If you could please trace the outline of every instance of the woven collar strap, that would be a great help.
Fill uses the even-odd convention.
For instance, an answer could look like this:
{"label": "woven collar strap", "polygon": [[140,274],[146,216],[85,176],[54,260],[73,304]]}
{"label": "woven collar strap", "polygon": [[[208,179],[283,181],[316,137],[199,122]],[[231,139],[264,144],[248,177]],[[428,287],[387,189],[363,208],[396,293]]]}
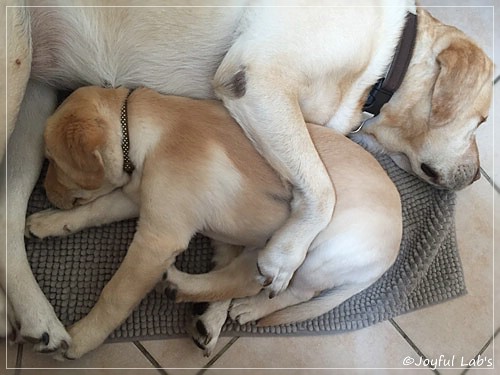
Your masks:
{"label": "woven collar strap", "polygon": [[417,16],[411,13],[407,13],[405,26],[388,72],[386,76],[382,78],[374,85],[364,106],[363,111],[373,114],[375,116],[379,114],[382,106],[388,102],[396,91],[400,86],[404,78],[411,59],[415,43],[417,28]]}
{"label": "woven collar strap", "polygon": [[122,136],[122,140],[121,144],[123,155],[123,170],[130,175],[132,174],[135,168],[129,156],[130,143],[129,139],[128,124],[128,113],[127,109],[128,105],[128,100],[133,90],[129,90],[129,91],[121,108],[120,120],[121,126]]}

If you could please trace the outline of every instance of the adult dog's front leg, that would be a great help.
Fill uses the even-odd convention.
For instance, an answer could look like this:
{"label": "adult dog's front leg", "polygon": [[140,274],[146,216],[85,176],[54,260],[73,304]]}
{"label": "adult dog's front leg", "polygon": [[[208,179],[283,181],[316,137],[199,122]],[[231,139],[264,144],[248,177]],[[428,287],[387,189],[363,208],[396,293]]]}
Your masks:
{"label": "adult dog's front leg", "polygon": [[32,235],[39,238],[44,238],[50,236],[65,236],[84,229],[90,227],[98,226],[114,222],[137,217],[139,213],[139,207],[133,202],[119,189],[101,197],[89,203],[69,210],[49,209],[38,212],[33,214],[27,218],[25,234],[28,236]]}
{"label": "adult dog's front leg", "polygon": [[87,316],[68,329],[72,339],[72,344],[67,351],[62,353],[64,357],[71,359],[78,358],[103,343],[110,333],[123,322],[151,289],[155,286],[162,274],[174,260],[175,254],[187,247],[191,233],[185,235],[173,232],[167,233],[168,228],[160,228],[164,231],[150,232],[148,226],[139,224],[139,228],[129,249],[120,267],[103,290],[98,301]]}
{"label": "adult dog's front leg", "polygon": [[[30,81],[16,127],[9,141],[7,159],[7,186],[8,200],[2,203],[7,206],[7,263],[0,262],[3,270],[7,271],[7,283],[6,292],[12,308],[15,318],[9,317],[10,321],[17,321],[16,325],[20,327],[20,337],[37,344],[34,349],[41,351],[51,351],[70,341],[69,336],[55,314],[53,309],[41,291],[33,275],[27,259],[24,244],[24,238],[25,216],[28,199],[39,174],[43,158],[43,130],[46,119],[52,114],[56,103],[56,95],[53,90],[39,83]],[[1,193],[1,199],[5,199],[5,194]]]}
{"label": "adult dog's front leg", "polygon": [[330,179],[309,135],[299,106],[297,94],[282,84],[286,81],[274,72],[270,73],[253,65],[242,69],[239,65],[227,66],[223,63],[215,78],[216,91],[232,114],[243,128],[258,150],[276,170],[294,186],[291,216],[272,237],[265,248],[259,253],[258,266],[265,279],[271,278],[272,282],[269,287],[272,296],[286,289],[294,273],[303,261],[310,245],[319,232],[326,227],[332,216],[335,199],[335,193]]}

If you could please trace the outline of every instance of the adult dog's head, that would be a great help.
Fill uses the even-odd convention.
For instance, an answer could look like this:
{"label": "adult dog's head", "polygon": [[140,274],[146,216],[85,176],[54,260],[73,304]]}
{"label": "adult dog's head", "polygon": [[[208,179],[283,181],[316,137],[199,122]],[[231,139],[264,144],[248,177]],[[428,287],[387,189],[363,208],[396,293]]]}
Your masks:
{"label": "adult dog's head", "polygon": [[52,116],[48,119],[44,135],[46,150],[46,155],[49,160],[49,165],[44,184],[48,198],[57,207],[67,209],[90,202],[101,196],[106,194],[118,187],[123,186],[128,179],[121,167],[123,160],[120,144],[120,130],[119,125],[120,107],[128,91],[124,89],[118,90],[109,90],[93,87],[86,87],[77,90],[66,99]]}
{"label": "adult dog's head", "polygon": [[389,102],[382,108],[380,115],[368,121],[363,131],[389,153],[399,166],[417,175],[428,182],[439,187],[458,190],[468,185],[479,178],[479,157],[474,133],[476,129],[488,116],[493,87],[492,82],[493,64],[483,51],[461,32],[453,27],[444,25],[434,18],[425,10],[419,9],[417,37],[412,59],[403,83]]}

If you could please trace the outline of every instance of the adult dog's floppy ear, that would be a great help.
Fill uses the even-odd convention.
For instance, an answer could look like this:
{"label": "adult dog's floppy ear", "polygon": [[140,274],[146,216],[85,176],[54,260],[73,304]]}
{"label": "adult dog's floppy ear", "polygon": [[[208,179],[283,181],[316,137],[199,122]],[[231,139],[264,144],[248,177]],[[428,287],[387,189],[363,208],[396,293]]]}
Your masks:
{"label": "adult dog's floppy ear", "polygon": [[440,126],[444,125],[453,119],[459,113],[470,104],[470,100],[474,98],[478,90],[481,86],[477,84],[477,80],[483,80],[487,62],[479,60],[485,60],[479,48],[469,41],[462,39],[455,40],[446,48],[441,51],[436,58],[439,70],[432,97],[432,104],[430,122],[431,126]]}

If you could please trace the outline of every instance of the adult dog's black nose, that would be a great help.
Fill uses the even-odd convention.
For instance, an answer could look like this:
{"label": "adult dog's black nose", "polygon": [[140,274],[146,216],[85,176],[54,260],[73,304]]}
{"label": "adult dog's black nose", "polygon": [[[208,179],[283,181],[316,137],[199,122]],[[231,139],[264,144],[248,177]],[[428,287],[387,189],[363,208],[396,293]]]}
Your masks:
{"label": "adult dog's black nose", "polygon": [[436,179],[438,177],[438,173],[428,165],[426,163],[422,163],[421,166],[422,171],[428,176],[432,178],[432,179]]}

